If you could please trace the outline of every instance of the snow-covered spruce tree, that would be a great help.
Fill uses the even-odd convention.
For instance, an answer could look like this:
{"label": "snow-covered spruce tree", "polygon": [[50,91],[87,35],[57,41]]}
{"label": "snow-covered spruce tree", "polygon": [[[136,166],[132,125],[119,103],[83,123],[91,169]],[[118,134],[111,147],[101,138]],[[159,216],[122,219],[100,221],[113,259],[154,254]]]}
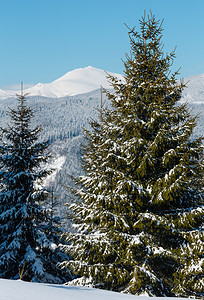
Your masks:
{"label": "snow-covered spruce tree", "polygon": [[2,130],[2,139],[0,147],[0,178],[1,182],[0,201],[0,277],[7,278],[18,279],[21,272],[23,280],[29,281],[48,282],[62,282],[69,279],[56,264],[57,260],[62,259],[62,255],[57,248],[55,243],[57,237],[53,240],[54,233],[51,238],[47,231],[49,220],[46,208],[41,207],[47,197],[47,193],[41,186],[41,181],[51,172],[41,168],[41,164],[46,162],[49,157],[46,150],[48,146],[48,142],[37,142],[41,128],[31,129],[31,122],[34,112],[32,108],[26,106],[26,100],[23,94],[19,96],[17,109],[11,109],[9,113],[11,120],[11,125]]}
{"label": "snow-covered spruce tree", "polygon": [[[78,232],[68,234],[67,239],[70,244],[66,249],[73,259],[63,265],[69,265],[79,277],[76,282],[92,285],[96,287],[138,294],[145,293],[158,296],[177,295],[189,295],[197,290],[195,286],[199,286],[198,294],[202,292],[202,273],[203,219],[203,167],[202,163],[203,155],[202,138],[193,140],[191,136],[196,123],[196,118],[192,117],[185,104],[178,104],[184,85],[176,81],[177,73],[171,74],[170,70],[174,57],[174,53],[164,55],[161,42],[162,34],[162,25],[153,15],[140,19],[140,33],[134,29],[129,31],[131,53],[124,63],[125,68],[124,83],[109,75],[114,92],[105,91],[112,104],[112,110],[104,112],[101,124],[93,121],[91,131],[85,131],[85,142],[83,156],[83,167],[86,175],[78,179],[79,188],[75,189],[79,200],[72,203],[74,226]],[[199,268],[193,270],[191,256],[186,260],[185,254],[191,252],[192,246],[195,260],[199,261]],[[183,274],[179,279],[173,274]],[[196,283],[191,280],[196,277]]]}

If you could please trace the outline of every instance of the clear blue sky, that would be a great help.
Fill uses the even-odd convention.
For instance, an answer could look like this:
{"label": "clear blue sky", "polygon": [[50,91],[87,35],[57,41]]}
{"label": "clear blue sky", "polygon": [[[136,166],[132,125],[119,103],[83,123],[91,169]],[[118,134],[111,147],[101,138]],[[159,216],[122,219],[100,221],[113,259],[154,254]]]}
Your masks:
{"label": "clear blue sky", "polygon": [[25,84],[36,84],[40,82],[45,83],[53,81],[73,69],[90,65],[99,68],[118,73],[123,73],[123,64],[121,59],[125,59],[125,53],[129,53],[129,41],[125,22],[129,27],[138,26],[138,20],[144,14],[144,10],[153,12],[158,19],[164,19],[163,27],[165,50],[169,52],[177,45],[175,65],[172,70],[182,67],[180,76],[184,77],[204,73],[204,0],[0,0],[0,88],[5,88],[17,84],[23,80]]}

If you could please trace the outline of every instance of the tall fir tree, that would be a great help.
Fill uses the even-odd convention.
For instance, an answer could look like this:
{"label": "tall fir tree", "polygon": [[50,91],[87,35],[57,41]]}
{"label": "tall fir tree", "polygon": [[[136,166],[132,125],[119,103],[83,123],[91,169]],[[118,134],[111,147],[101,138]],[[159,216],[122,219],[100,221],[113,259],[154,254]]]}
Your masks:
{"label": "tall fir tree", "polygon": [[[156,20],[154,15],[140,19],[140,33],[134,28],[129,31],[131,53],[124,63],[125,70],[124,83],[109,75],[114,91],[105,91],[113,109],[104,111],[102,122],[92,122],[92,131],[85,131],[85,141],[83,155],[83,167],[86,174],[77,180],[78,188],[74,191],[78,198],[71,206],[76,233],[67,233],[68,245],[66,249],[73,259],[68,262],[64,262],[63,266],[69,265],[79,277],[75,283],[90,284],[96,287],[139,294],[162,296],[180,295],[187,296],[192,295],[203,296],[203,218],[204,214],[203,201],[203,153],[202,138],[192,139],[193,130],[196,125],[196,117],[192,117],[186,104],[179,104],[184,86],[176,80],[177,73],[170,74],[170,70],[174,57],[174,52],[164,55],[162,42],[162,22]],[[193,269],[193,262],[197,265]]]}
{"label": "tall fir tree", "polygon": [[[59,251],[55,242],[58,240],[53,231],[51,238],[47,229],[50,225],[49,216],[46,207],[41,206],[49,195],[41,185],[43,179],[51,172],[42,167],[42,163],[46,163],[49,157],[47,150],[48,145],[48,141],[42,142],[38,142],[41,127],[31,129],[31,122],[34,114],[34,110],[26,105],[26,99],[22,92],[18,99],[18,104],[17,109],[11,109],[9,113],[11,120],[11,124],[6,128],[2,130],[2,139],[0,147],[0,178],[1,182],[0,201],[0,277],[12,279],[18,279],[19,277],[26,281],[49,282],[61,283],[69,279],[69,275],[65,275],[57,265],[57,262],[65,256]],[[52,225],[54,230],[54,223]]]}

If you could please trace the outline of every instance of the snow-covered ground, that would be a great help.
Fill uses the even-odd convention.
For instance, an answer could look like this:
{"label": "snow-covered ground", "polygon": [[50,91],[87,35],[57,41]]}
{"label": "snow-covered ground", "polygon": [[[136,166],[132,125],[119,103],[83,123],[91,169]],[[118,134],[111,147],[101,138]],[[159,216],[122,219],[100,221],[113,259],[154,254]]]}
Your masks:
{"label": "snow-covered ground", "polygon": [[[91,288],[70,286],[35,283],[31,283],[18,280],[10,280],[0,279],[0,300],[54,300],[116,300],[146,300],[150,298],[146,296],[136,296],[107,291],[96,289]],[[152,300],[156,299],[158,300],[163,299],[168,300],[178,300],[183,298],[168,298],[156,297],[158,298],[151,297]]]}
{"label": "snow-covered ground", "polygon": [[44,187],[45,186],[49,186],[48,185],[55,180],[57,173],[63,166],[66,160],[66,156],[64,156],[56,155],[55,159],[47,166],[49,170],[50,169],[54,171],[49,175],[46,178],[43,182]]}

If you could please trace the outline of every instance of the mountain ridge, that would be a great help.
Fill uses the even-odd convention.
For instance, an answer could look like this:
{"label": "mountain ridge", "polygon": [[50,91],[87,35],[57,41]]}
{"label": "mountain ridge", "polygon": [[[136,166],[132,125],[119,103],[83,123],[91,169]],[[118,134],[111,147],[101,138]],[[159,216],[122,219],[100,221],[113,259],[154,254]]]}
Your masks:
{"label": "mountain ridge", "polygon": [[[75,69],[68,72],[59,78],[55,80],[50,83],[39,83],[31,88],[25,89],[24,93],[30,96],[35,96],[55,98],[59,98],[67,96],[73,96],[90,92],[98,89],[102,86],[105,88],[110,88],[110,85],[107,79],[107,75],[109,74],[113,76],[118,78],[119,80],[123,80],[123,76],[120,74],[105,71],[94,67],[88,66],[89,67]],[[0,99],[4,99],[9,96],[12,97],[16,94],[13,92],[4,90],[0,90]]]}
{"label": "mountain ridge", "polygon": [[[106,71],[90,66],[76,69],[68,72],[59,78],[49,83],[40,83],[30,88],[24,90],[25,94],[29,93],[29,96],[33,96],[53,98],[60,98],[68,96],[73,96],[88,93],[98,89],[102,86],[107,89],[111,87],[109,83],[107,78],[107,74],[114,76],[123,81],[124,79],[123,75]],[[204,103],[204,73],[198,75],[194,75],[183,79],[183,80],[188,86],[184,89],[181,101],[185,101],[192,103]],[[0,89],[0,100],[11,98],[16,96],[16,91],[12,91]]]}

